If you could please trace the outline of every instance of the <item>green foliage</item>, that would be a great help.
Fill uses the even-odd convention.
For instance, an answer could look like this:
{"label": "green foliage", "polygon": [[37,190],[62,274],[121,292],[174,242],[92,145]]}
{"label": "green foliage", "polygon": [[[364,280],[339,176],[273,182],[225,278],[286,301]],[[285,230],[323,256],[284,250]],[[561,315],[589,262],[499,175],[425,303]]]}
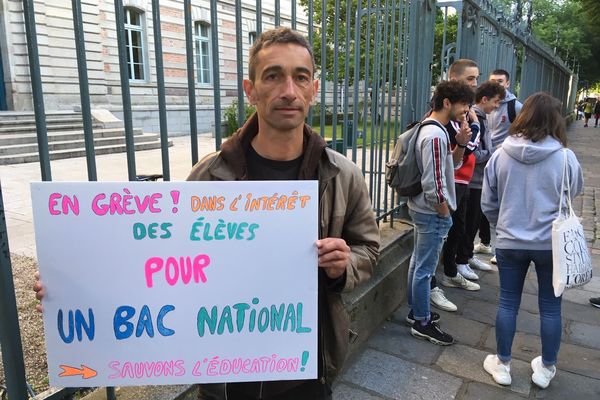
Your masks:
{"label": "green foliage", "polygon": [[[225,136],[229,136],[235,132],[240,127],[238,124],[238,109],[237,100],[235,100],[224,110],[223,115],[224,120],[227,126],[227,130]],[[245,120],[247,120],[256,110],[254,106],[247,103],[245,103]]]}
{"label": "green foliage", "polygon": [[[598,66],[600,62],[600,38],[597,27],[600,22],[600,1],[596,0],[532,0],[532,15],[531,24],[534,36],[546,44],[552,49],[556,48],[557,54],[565,61],[569,60],[572,64],[574,58],[581,64],[580,79],[591,83],[600,81],[600,70]],[[515,11],[518,0],[495,0],[504,6],[508,16]],[[522,0],[522,21],[525,21],[528,10],[526,1]]]}
{"label": "green foliage", "polygon": [[[340,8],[336,14],[335,1],[327,1],[323,14],[322,2],[314,2],[313,21],[315,28],[313,38],[313,48],[317,68],[321,68],[322,52],[322,37],[323,17],[325,13],[325,33],[326,38],[325,53],[325,77],[330,82],[334,81],[334,60],[337,60],[337,82],[343,82],[345,78],[345,64],[349,62],[349,82],[351,86],[354,80],[355,50],[355,25],[357,5],[357,0],[340,0]],[[370,64],[370,81],[372,81],[375,64],[380,65],[380,74],[383,74],[383,53],[387,52],[385,70],[387,74],[389,64],[393,63],[394,73],[398,60],[398,54],[402,47],[402,35],[396,32],[391,39],[391,23],[398,20],[399,7],[394,13],[392,9],[392,1],[383,2],[379,12],[375,11],[375,0],[371,4],[372,12],[369,17],[362,16],[360,20],[359,39],[360,46],[359,53],[359,80],[363,80],[365,76],[365,61]],[[350,14],[350,32],[348,46],[346,46],[346,14],[348,10]],[[384,25],[388,23],[388,41],[384,44]],[[309,0],[299,0],[307,14]],[[364,10],[367,6],[367,0],[360,0],[360,8]],[[337,43],[335,39],[335,27],[338,23],[338,30]],[[369,51],[367,51],[367,25],[369,21],[368,44]],[[379,60],[375,59],[377,45],[379,49]],[[379,28],[376,24],[379,19]]]}
{"label": "green foliage", "polygon": [[[435,29],[433,62],[432,77],[432,85],[435,85],[441,79],[442,69],[442,62],[441,58],[442,46],[444,43],[443,39],[444,29],[444,13],[443,8],[438,8],[436,15]],[[446,36],[445,45],[452,43],[456,43],[457,38],[458,16],[457,14],[450,14],[447,16],[446,29]]]}

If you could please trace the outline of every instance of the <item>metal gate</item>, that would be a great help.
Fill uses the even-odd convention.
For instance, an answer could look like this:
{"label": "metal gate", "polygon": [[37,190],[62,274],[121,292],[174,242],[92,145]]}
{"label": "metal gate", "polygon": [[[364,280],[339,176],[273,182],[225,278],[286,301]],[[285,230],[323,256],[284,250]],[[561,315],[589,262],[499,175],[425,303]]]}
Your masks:
{"label": "metal gate", "polygon": [[[444,43],[439,62],[447,65],[453,58],[468,57],[476,59],[485,77],[493,69],[503,67],[519,78],[521,99],[537,90],[548,90],[568,104],[574,100],[571,72],[566,65],[533,39],[512,28],[507,20],[499,17],[491,0],[440,1],[430,0],[361,0],[358,6],[351,0],[320,1],[304,0],[283,2],[275,0],[271,9],[264,7],[261,0],[210,0],[210,46],[213,57],[211,64],[216,146],[220,148],[223,92],[220,86],[228,80],[221,70],[220,53],[225,36],[219,30],[222,23],[218,10],[231,9],[235,18],[235,47],[238,60],[242,60],[248,45],[243,36],[242,23],[252,9],[256,35],[273,26],[285,25],[304,30],[315,48],[320,72],[320,104],[311,111],[308,119],[332,147],[345,154],[362,168],[378,221],[392,221],[404,204],[385,186],[384,165],[398,135],[408,123],[417,119],[427,111],[433,83],[432,78],[435,19],[438,7],[454,7],[459,14],[457,42]],[[8,392],[11,399],[26,399],[27,392],[3,206],[0,188],[0,335]],[[35,113],[42,180],[52,180],[45,116],[44,96],[38,51],[34,5],[44,4],[44,0],[22,0],[26,32],[29,66]],[[77,53],[78,81],[84,125],[88,180],[96,181],[96,171],[84,25],[80,0],[72,0],[74,44]],[[128,176],[131,181],[137,179],[133,138],[132,102],[125,37],[123,0],[114,0],[114,13],[117,41],[123,114],[126,135]],[[153,28],[154,48],[149,50],[155,57],[157,108],[159,112],[163,177],[170,181],[165,83],[161,26],[161,8],[158,0],[148,0]],[[182,82],[187,82],[192,163],[199,159],[195,88],[196,84],[192,0],[179,0],[183,15],[181,40],[185,42],[187,73]],[[244,96],[241,85],[245,66],[238,61],[236,75],[237,93],[229,96],[237,99],[238,123],[245,119]],[[73,390],[63,390],[51,398],[69,397]],[[108,388],[108,398],[115,398],[114,390]],[[303,10],[305,17],[297,17]]]}

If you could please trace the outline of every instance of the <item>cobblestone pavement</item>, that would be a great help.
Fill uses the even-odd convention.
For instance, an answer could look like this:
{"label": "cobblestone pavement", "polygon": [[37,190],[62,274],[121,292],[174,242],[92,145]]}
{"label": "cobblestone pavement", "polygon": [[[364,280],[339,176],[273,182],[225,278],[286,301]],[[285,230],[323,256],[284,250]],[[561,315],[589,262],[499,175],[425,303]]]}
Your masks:
{"label": "cobblestone pavement", "polygon": [[513,345],[512,384],[509,388],[497,385],[481,366],[486,354],[495,353],[495,319],[499,286],[497,270],[480,273],[481,291],[469,292],[459,289],[444,288],[447,297],[458,306],[458,312],[452,313],[437,310],[441,315],[441,326],[455,337],[457,344],[447,347],[440,347],[412,337],[404,319],[408,310],[403,305],[387,320],[369,340],[363,350],[352,359],[337,385],[334,396],[335,400],[428,399],[492,400],[539,399],[600,399],[600,310],[589,305],[589,298],[600,296],[600,222],[596,213],[600,208],[600,128],[583,128],[583,121],[575,121],[569,130],[569,145],[575,152],[584,170],[585,182],[584,193],[574,203],[578,214],[582,217],[587,239],[591,247],[596,276],[584,288],[568,290],[563,297],[563,332],[557,374],[547,389],[541,390],[531,383],[530,361],[541,353],[536,279],[532,268],[528,274],[518,318],[517,333]]}

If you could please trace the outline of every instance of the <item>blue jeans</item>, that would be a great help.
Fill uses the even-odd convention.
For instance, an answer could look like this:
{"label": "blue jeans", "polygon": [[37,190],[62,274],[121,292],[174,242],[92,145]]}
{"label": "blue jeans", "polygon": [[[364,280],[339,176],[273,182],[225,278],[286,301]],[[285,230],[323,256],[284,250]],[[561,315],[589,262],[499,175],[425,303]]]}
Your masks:
{"label": "blue jeans", "polygon": [[552,250],[530,250],[496,249],[496,254],[500,280],[500,296],[496,322],[497,355],[501,361],[508,362],[511,358],[511,350],[516,328],[516,321],[525,279],[530,263],[534,261],[538,283],[538,301],[540,317],[542,350],[542,361],[547,367],[556,364],[558,351],[560,346],[562,326],[561,321],[561,303],[562,297],[554,297],[552,282]]}
{"label": "blue jeans", "polygon": [[409,267],[407,289],[408,305],[412,309],[415,320],[424,320],[430,317],[430,282],[436,268],[444,241],[452,224],[452,218],[449,216],[444,218],[436,214],[426,214],[410,210],[409,212],[415,225],[414,234],[414,245]]}

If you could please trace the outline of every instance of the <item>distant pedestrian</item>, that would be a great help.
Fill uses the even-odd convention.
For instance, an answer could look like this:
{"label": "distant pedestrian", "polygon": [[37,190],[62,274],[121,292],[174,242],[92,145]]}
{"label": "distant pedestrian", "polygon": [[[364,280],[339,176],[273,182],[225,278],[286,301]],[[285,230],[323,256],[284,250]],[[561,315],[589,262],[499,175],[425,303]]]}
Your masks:
{"label": "distant pedestrian", "polygon": [[600,118],[600,98],[597,98],[596,101],[594,109],[595,122],[595,126],[594,127],[598,128],[598,121]]}
{"label": "distant pedestrian", "polygon": [[588,127],[588,122],[591,117],[594,110],[594,105],[591,98],[587,98],[584,108],[584,127]]}
{"label": "distant pedestrian", "polygon": [[[552,251],[551,234],[552,222],[558,215],[559,202],[566,194],[561,192],[561,186],[565,153],[563,149],[567,146],[566,129],[561,102],[549,94],[540,92],[528,97],[521,112],[510,129],[510,135],[492,156],[485,170],[481,206],[491,225],[496,227],[496,251],[500,281],[500,293],[496,321],[497,354],[487,356],[483,364],[485,370],[501,385],[511,385],[510,365],[512,345],[516,329],[516,321],[525,279],[530,265],[534,263],[537,275],[542,349],[542,355],[532,359],[532,381],[541,388],[546,388],[555,374],[562,329],[561,312],[561,297],[555,297],[552,285]],[[571,196],[575,197],[581,193],[583,185],[582,169],[574,153],[566,149]]]}

